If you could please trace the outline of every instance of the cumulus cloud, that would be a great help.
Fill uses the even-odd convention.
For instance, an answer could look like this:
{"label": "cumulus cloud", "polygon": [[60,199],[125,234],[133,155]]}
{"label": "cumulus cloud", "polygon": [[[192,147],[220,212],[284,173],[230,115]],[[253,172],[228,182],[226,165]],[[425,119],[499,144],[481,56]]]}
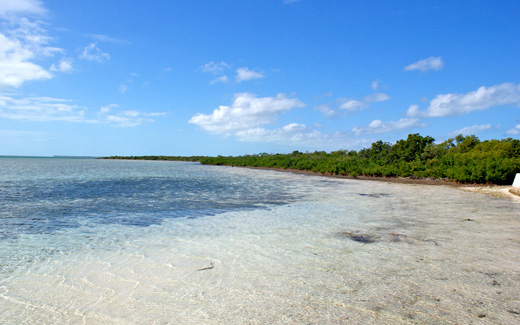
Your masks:
{"label": "cumulus cloud", "polygon": [[263,78],[264,74],[260,72],[248,69],[247,67],[241,67],[236,70],[236,81],[240,83],[240,82],[245,81]]}
{"label": "cumulus cloud", "polygon": [[420,60],[405,67],[405,71],[410,71],[417,70],[425,72],[425,71],[434,70],[440,70],[444,67],[444,63],[441,57],[429,57],[429,58],[421,60]]}
{"label": "cumulus cloud", "polygon": [[468,135],[473,135],[478,134],[478,133],[492,128],[492,124],[487,124],[483,125],[475,125],[467,127],[454,131],[449,134],[453,135],[457,135],[459,134]]}
{"label": "cumulus cloud", "polygon": [[437,95],[434,99],[430,101],[428,108],[424,111],[419,110],[417,105],[411,105],[406,114],[410,117],[440,117],[466,114],[475,111],[488,109],[488,108],[511,104],[520,106],[520,85],[509,83],[505,83],[488,87],[483,86],[474,91],[464,94],[443,94]]}
{"label": "cumulus cloud", "polygon": [[228,134],[253,128],[262,125],[272,123],[276,120],[277,115],[295,108],[305,106],[298,98],[290,98],[283,94],[279,94],[274,97],[256,97],[256,95],[249,93],[240,93],[235,95],[234,100],[231,106],[220,106],[212,112],[214,113],[208,115],[204,114],[198,114],[192,117],[189,122],[197,125],[210,132],[220,134]]}
{"label": "cumulus cloud", "polygon": [[44,122],[51,121],[80,122],[87,122],[85,115],[86,109],[77,105],[72,104],[70,100],[47,97],[39,97],[17,98],[6,96],[0,96],[0,118],[20,120]]}
{"label": "cumulus cloud", "polygon": [[508,130],[507,131],[506,133],[510,135],[519,135],[520,133],[520,124],[518,124],[512,128]]}
{"label": "cumulus cloud", "polygon": [[99,63],[106,62],[110,59],[110,55],[97,47],[97,43],[91,43],[84,48],[80,56],[81,59],[98,62]]}
{"label": "cumulus cloud", "polygon": [[36,63],[38,59],[51,56],[63,50],[48,45],[52,39],[47,35],[47,31],[42,27],[40,23],[31,21],[24,17],[19,17],[15,19],[11,16],[1,25],[0,36],[0,87],[18,87],[26,81],[50,79],[52,77],[51,73]]}
{"label": "cumulus cloud", "polygon": [[362,135],[385,133],[391,132],[397,130],[403,129],[407,129],[426,126],[424,124],[420,123],[419,119],[407,118],[403,118],[398,121],[394,121],[384,122],[380,120],[374,120],[366,127],[354,127],[352,130],[357,136]]}

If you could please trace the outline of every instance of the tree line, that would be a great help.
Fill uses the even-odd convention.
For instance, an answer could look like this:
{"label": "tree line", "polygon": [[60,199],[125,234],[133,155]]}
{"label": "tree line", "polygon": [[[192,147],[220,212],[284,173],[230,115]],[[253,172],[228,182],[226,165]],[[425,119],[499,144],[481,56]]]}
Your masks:
{"label": "tree line", "polygon": [[318,172],[334,175],[400,177],[447,179],[462,183],[475,183],[512,184],[516,173],[520,172],[520,140],[511,138],[500,140],[490,140],[480,141],[475,135],[467,136],[459,135],[438,144],[434,143],[435,139],[429,136],[424,137],[417,133],[408,135],[407,139],[399,140],[394,144],[387,142],[379,141],[372,143],[371,147],[357,151],[353,150],[339,150],[328,153],[324,151],[304,152],[294,151],[288,154],[273,154],[263,153],[254,155],[209,157],[205,156],[182,157],[162,156],[127,157],[108,157],[119,159],[172,160],[187,161],[199,161],[203,164],[217,165],[259,167],[291,169]]}

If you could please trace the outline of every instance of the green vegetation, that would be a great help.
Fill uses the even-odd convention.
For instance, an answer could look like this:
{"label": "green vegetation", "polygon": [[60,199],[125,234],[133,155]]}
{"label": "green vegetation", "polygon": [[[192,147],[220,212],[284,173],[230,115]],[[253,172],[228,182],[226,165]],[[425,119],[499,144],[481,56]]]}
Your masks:
{"label": "green vegetation", "polygon": [[172,160],[193,161],[199,161],[203,164],[276,168],[291,169],[319,172],[334,175],[400,177],[448,179],[463,183],[477,183],[512,184],[515,174],[520,171],[520,140],[510,138],[503,140],[491,140],[481,141],[475,136],[459,136],[436,145],[433,138],[428,136],[424,137],[418,134],[409,134],[406,140],[399,140],[395,144],[379,141],[372,144],[370,148],[354,151],[341,150],[328,153],[321,151],[306,153],[295,151],[289,154],[262,154],[233,157],[153,157],[109,157],[120,159]]}

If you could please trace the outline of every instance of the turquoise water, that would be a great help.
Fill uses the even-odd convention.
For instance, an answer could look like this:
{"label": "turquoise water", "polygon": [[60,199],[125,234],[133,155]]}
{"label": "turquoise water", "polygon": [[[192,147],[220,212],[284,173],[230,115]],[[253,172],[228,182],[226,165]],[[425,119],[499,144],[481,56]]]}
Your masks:
{"label": "turquoise water", "polygon": [[472,323],[484,321],[508,324],[518,322],[520,315],[520,207],[511,200],[464,192],[456,188],[390,184],[318,177],[249,169],[208,166],[192,163],[76,159],[0,158],[0,322],[9,324],[30,323],[340,323]]}

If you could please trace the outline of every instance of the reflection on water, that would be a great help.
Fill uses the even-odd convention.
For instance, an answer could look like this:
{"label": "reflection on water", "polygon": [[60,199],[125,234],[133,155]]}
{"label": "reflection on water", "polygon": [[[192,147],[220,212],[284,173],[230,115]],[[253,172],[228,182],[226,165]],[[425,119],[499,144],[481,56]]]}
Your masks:
{"label": "reflection on water", "polygon": [[[149,218],[142,200],[150,200],[156,192],[157,222],[137,226],[126,222],[84,223],[47,232],[25,231],[0,241],[1,262],[4,266],[0,280],[0,319],[4,323],[191,323],[466,323],[485,322],[511,324],[520,321],[520,207],[511,201],[465,192],[452,188],[392,184],[323,178],[265,171],[183,164],[143,164],[139,162],[117,162],[131,177],[138,198],[124,211],[125,197],[132,201],[132,191],[110,198],[109,190],[99,192],[84,190],[83,194],[59,194],[65,202],[95,201],[105,196],[120,215],[136,220]],[[104,187],[116,186],[109,183],[125,174],[116,169],[111,172],[92,171],[88,177],[90,184],[105,180]],[[191,212],[171,218],[166,209],[167,202],[189,210],[201,202],[200,218],[190,218]],[[180,193],[200,193],[186,201],[163,197],[174,194],[174,188]],[[184,177],[186,184],[195,179],[184,191],[172,184]],[[102,202],[89,203],[112,217]],[[212,201],[223,209],[215,211],[203,200]],[[9,210],[19,218],[24,210],[17,207]],[[212,190],[200,190],[207,178]],[[76,218],[85,217],[82,212],[73,212]],[[62,177],[59,182],[76,182]]]}

